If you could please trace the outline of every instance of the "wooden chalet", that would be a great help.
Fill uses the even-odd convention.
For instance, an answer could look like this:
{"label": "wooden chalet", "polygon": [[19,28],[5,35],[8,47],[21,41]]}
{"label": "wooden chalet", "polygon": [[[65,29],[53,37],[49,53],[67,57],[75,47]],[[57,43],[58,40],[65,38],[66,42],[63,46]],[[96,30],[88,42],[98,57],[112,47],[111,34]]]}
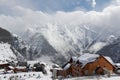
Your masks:
{"label": "wooden chalet", "polygon": [[112,60],[108,57],[105,57],[101,55],[94,61],[86,64],[82,69],[84,71],[84,75],[89,75],[98,74],[101,75],[99,74],[103,75],[101,74],[114,73],[112,72],[116,69],[115,68],[114,64],[109,60]]}
{"label": "wooden chalet", "polygon": [[113,62],[109,57],[107,57],[100,55],[87,53],[85,54],[84,54],[78,57],[73,57],[64,65],[62,70],[56,70],[56,76],[59,77],[57,76],[65,77],[69,77],[69,76],[73,77],[82,76],[97,75],[109,74],[113,73],[113,72],[115,69]]}

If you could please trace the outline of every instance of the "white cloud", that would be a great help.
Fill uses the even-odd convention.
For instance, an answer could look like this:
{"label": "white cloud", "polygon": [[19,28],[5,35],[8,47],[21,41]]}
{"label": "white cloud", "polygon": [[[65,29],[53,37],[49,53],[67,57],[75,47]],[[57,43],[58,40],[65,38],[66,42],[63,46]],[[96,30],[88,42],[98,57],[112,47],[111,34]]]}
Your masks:
{"label": "white cloud", "polygon": [[116,0],[117,3],[120,4],[120,0]]}
{"label": "white cloud", "polygon": [[92,6],[94,9],[96,5],[96,1],[94,0],[92,0]]}
{"label": "white cloud", "polygon": [[120,0],[111,0],[111,5],[120,5]]}
{"label": "white cloud", "polygon": [[91,4],[89,5],[93,8],[97,7],[96,6],[96,0],[85,0],[89,3],[87,4]]}
{"label": "white cloud", "polygon": [[[106,28],[111,29],[110,31],[112,32],[112,31],[116,29],[116,30],[118,29],[120,24],[119,23],[120,18],[119,16],[120,10],[120,6],[110,6],[106,8],[101,12],[91,11],[87,12],[83,11],[64,12],[57,12],[53,14],[46,13],[39,11],[34,11],[30,9],[21,7],[19,6],[17,6],[13,8],[16,14],[18,14],[21,16],[7,16],[3,14],[0,15],[0,26],[2,26],[11,30],[11,31],[18,32],[20,33],[21,31],[26,29],[26,28],[30,26],[34,28],[34,25],[36,25],[40,27],[42,26],[40,25],[46,25],[48,23],[52,23],[52,25],[55,21],[58,25],[67,25],[65,26],[69,27],[69,25],[73,25],[76,26],[86,24],[84,25],[89,25],[91,29],[92,28],[96,29],[94,28],[100,28],[101,30],[105,28],[106,29]],[[19,28],[20,26],[20,30]],[[110,30],[107,30],[108,31]]]}

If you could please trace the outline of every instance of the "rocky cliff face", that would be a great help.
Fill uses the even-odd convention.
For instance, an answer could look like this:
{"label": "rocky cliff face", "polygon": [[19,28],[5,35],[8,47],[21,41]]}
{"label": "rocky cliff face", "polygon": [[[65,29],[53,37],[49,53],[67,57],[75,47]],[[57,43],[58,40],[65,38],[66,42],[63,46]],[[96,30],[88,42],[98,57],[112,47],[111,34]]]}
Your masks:
{"label": "rocky cliff face", "polygon": [[12,36],[9,31],[8,31],[4,29],[0,28],[0,42],[5,42],[12,43]]}

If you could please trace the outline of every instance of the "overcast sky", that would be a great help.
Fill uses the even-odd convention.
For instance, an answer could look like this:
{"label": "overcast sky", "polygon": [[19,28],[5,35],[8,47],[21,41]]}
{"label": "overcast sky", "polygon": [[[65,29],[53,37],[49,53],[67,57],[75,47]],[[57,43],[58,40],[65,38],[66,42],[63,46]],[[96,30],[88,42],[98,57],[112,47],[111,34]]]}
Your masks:
{"label": "overcast sky", "polygon": [[69,29],[69,25],[74,25],[74,27],[77,26],[82,25],[84,24],[89,26],[90,28],[98,30],[104,30],[108,31],[105,33],[113,34],[117,34],[117,36],[120,32],[119,33],[120,27],[120,0],[0,0],[0,26],[11,31],[13,33],[20,34],[20,35],[29,28],[33,28],[33,30],[36,26],[40,27],[49,23],[53,23],[55,22],[60,25],[66,25]]}

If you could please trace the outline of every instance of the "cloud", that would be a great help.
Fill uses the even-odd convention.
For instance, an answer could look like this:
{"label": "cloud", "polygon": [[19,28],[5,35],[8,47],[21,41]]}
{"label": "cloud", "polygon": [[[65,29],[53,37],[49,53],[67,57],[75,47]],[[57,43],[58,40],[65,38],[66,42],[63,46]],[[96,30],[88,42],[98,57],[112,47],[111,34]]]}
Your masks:
{"label": "cloud", "polygon": [[115,5],[119,6],[120,4],[120,0],[111,0],[111,4],[109,5]]}
{"label": "cloud", "polygon": [[92,0],[92,6],[94,9],[96,5],[96,1],[94,0]]}
{"label": "cloud", "polygon": [[[119,29],[120,31],[120,15],[119,17],[120,10],[120,6],[112,5],[109,6],[105,8],[100,12],[96,11],[86,11],[80,10],[68,12],[63,11],[59,11],[52,13],[47,13],[42,11],[36,10],[29,8],[24,7],[19,5],[15,5],[8,8],[10,8],[9,14],[10,13],[15,15],[12,15],[0,14],[0,26],[6,29],[12,31],[10,32],[15,33],[21,36],[27,31],[25,30],[31,29],[31,31],[35,32],[35,31],[43,34],[51,44],[57,48],[62,49],[60,51],[64,49],[70,45],[78,44],[81,41],[79,40],[83,40],[84,34],[84,30],[89,30],[89,40],[95,39],[94,38],[98,35],[99,35],[101,39],[107,38],[108,36],[112,34],[112,35],[119,36],[120,32]],[[93,32],[94,34],[94,35],[92,34]],[[81,47],[80,44],[79,46]]]}
{"label": "cloud", "polygon": [[[78,9],[75,11],[69,12],[59,11],[52,13],[48,13],[37,10],[32,9],[30,8],[24,7],[20,5],[15,5],[16,1],[15,3],[14,0],[11,1],[13,5],[7,4],[8,3],[4,2],[8,0],[0,0],[1,1],[4,1],[2,2],[0,4],[0,6],[4,4],[5,6],[6,4],[8,8],[9,6],[8,10],[5,10],[5,11],[8,15],[5,14],[5,13],[0,14],[0,26],[5,28],[9,30],[14,33],[21,35],[29,28],[31,28],[35,29],[37,27],[42,28],[48,24],[50,23],[53,24],[61,25],[60,26],[56,28],[67,26],[67,28],[73,30],[70,28],[77,29],[76,27],[82,27],[84,25],[89,26],[90,29],[94,30],[99,33],[103,33],[104,30],[105,35],[103,36],[108,36],[108,34],[113,34],[117,35],[120,34],[119,31],[119,27],[120,23],[119,22],[120,18],[119,16],[120,10],[120,6],[112,5],[111,7],[111,5],[103,9],[104,10],[100,12],[94,11],[86,11],[79,8],[79,11]],[[92,0],[94,7],[96,5],[95,0]],[[9,12],[6,12],[7,11]],[[74,27],[76,28],[73,28]]]}
{"label": "cloud", "polygon": [[39,11],[35,11],[31,9],[22,7],[20,6],[16,6],[12,8],[15,13],[18,16],[11,16],[9,15],[7,16],[3,14],[0,15],[0,26],[4,27],[14,32],[15,33],[21,33],[22,31],[24,32],[28,27],[32,27],[33,29],[37,24],[37,26],[42,27],[42,26],[47,24],[48,23],[54,24],[55,23],[62,26],[66,25],[69,29],[69,26],[74,26],[74,27],[82,25],[88,25],[91,29],[95,29],[100,31],[101,30],[107,29],[107,32],[111,33],[115,31],[114,30],[118,32],[119,26],[120,25],[119,22],[120,18],[119,15],[120,11],[120,7],[118,6],[110,6],[105,8],[102,12],[92,11],[87,11],[89,12],[80,10],[79,11],[67,12],[58,11],[58,12],[52,14]]}
{"label": "cloud", "polygon": [[97,7],[96,6],[96,0],[85,0],[89,3],[87,4],[91,4],[89,5],[93,8]]}

